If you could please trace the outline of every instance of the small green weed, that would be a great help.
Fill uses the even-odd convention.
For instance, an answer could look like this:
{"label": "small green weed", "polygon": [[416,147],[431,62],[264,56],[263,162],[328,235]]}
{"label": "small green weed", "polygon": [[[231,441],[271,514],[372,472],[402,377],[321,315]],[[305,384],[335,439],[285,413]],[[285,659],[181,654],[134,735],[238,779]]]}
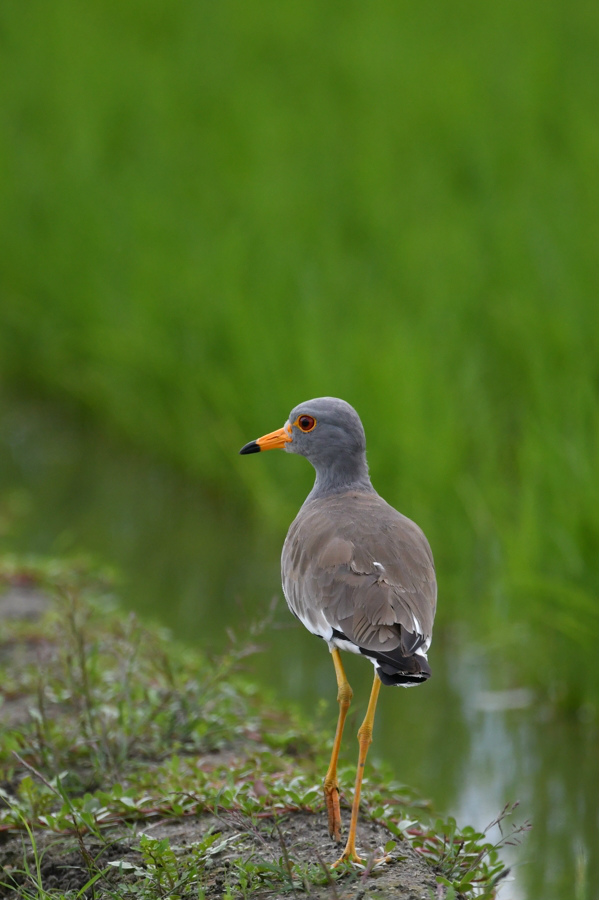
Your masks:
{"label": "small green weed", "polygon": [[108,865],[117,870],[120,875],[126,875],[130,883],[128,889],[130,893],[140,896],[177,899],[193,891],[196,897],[202,894],[205,870],[211,859],[240,838],[237,834],[224,839],[221,833],[208,831],[202,840],[184,848],[172,847],[169,838],[158,839],[142,832],[139,837],[139,849],[142,859],[137,865],[127,860],[113,860]]}
{"label": "small green weed", "polygon": [[[456,896],[478,897],[490,900],[495,897],[497,884],[509,875],[509,871],[499,857],[498,852],[502,846],[517,843],[521,835],[530,829],[530,824],[513,825],[507,834],[503,834],[502,821],[512,815],[519,804],[508,803],[496,818],[481,833],[468,826],[460,829],[453,817],[446,820],[437,819],[432,827],[428,829],[412,825],[407,830],[412,845],[440,869],[438,881]],[[500,827],[501,839],[493,844],[487,838],[487,834],[496,826]]]}

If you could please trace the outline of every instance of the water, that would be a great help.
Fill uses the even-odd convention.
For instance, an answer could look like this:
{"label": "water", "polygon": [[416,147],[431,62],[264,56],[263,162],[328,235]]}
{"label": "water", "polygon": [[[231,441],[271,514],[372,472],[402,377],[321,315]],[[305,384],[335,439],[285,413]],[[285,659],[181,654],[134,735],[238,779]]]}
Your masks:
{"label": "water", "polygon": [[[223,503],[217,495],[209,498],[182,476],[98,435],[94,427],[78,424],[47,405],[4,402],[0,422],[0,526],[8,549],[43,554],[63,554],[84,550],[117,565],[126,576],[121,596],[137,611],[160,619],[178,636],[215,653],[225,648],[231,629],[242,642],[248,639],[252,624],[267,618],[273,597],[280,597],[279,554],[284,533]],[[372,755],[388,762],[397,778],[431,799],[437,810],[483,830],[508,802],[520,801],[515,821],[532,820],[533,828],[518,847],[508,847],[503,856],[513,865],[512,879],[501,887],[501,900],[596,900],[599,896],[598,732],[592,724],[560,719],[523,687],[511,692],[495,692],[487,648],[468,641],[465,622],[437,629],[430,656],[434,676],[427,685],[409,690],[387,688],[381,692]],[[246,660],[247,673],[284,702],[292,702],[308,713],[327,698],[332,732],[336,715],[334,672],[325,646],[296,623],[280,600],[270,624],[257,639],[263,649]],[[343,747],[343,762],[355,762],[357,750],[356,734],[370,689],[372,669],[363,659],[343,656],[354,697]],[[499,840],[497,827],[489,835]]]}

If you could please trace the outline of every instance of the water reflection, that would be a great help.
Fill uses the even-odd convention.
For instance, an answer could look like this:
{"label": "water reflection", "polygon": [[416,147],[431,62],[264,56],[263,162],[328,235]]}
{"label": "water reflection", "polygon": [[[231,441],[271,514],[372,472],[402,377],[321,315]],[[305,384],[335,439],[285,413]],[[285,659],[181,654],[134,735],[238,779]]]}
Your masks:
{"label": "water reflection", "polygon": [[[279,553],[283,533],[268,531],[268,522],[249,522],[247,515],[214,497],[208,498],[182,477],[132,452],[126,453],[85,425],[77,425],[46,405],[6,403],[0,421],[0,515],[9,549],[46,555],[87,550],[120,567],[127,580],[122,594],[137,611],[158,617],[178,635],[216,653],[225,646],[227,625],[243,639],[252,620],[267,614],[272,596],[279,595]],[[431,798],[437,809],[483,829],[508,801],[521,800],[521,819],[532,818],[535,828],[513,854],[515,880],[501,890],[505,900],[585,900],[599,897],[599,814],[598,810],[599,760],[596,729],[555,719],[524,692],[510,699],[492,692],[485,649],[468,645],[459,622],[452,629],[437,629],[431,654],[434,676],[428,684],[413,690],[385,689],[381,694],[372,754],[390,763],[397,778]],[[330,701],[331,731],[336,714],[334,673],[326,647],[294,622],[281,601],[275,611],[273,625],[259,638],[265,650],[245,663],[253,678],[309,712],[325,697]],[[356,761],[355,733],[364,713],[371,682],[371,668],[363,659],[350,657],[345,661],[355,697],[343,750],[343,761]]]}

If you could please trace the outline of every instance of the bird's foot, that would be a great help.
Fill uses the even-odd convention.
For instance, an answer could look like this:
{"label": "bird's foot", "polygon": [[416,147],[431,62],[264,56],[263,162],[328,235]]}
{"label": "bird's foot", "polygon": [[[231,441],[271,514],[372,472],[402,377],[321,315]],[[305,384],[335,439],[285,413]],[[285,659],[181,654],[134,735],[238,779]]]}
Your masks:
{"label": "bird's foot", "polygon": [[341,819],[339,799],[339,789],[337,784],[328,785],[325,781],[324,790],[324,797],[327,809],[329,833],[332,838],[337,842],[341,842]]}
{"label": "bird's foot", "polygon": [[346,863],[364,865],[366,861],[357,854],[355,850],[348,852],[347,847],[346,849],[339,859],[331,865],[331,868],[335,869],[342,865]]}
{"label": "bird's foot", "polygon": [[355,850],[348,853],[347,848],[340,858],[330,866],[333,870],[345,864],[356,864],[369,871],[369,872],[378,865],[391,862],[391,857],[387,855],[378,858],[370,857],[368,859],[364,859],[359,856]]}

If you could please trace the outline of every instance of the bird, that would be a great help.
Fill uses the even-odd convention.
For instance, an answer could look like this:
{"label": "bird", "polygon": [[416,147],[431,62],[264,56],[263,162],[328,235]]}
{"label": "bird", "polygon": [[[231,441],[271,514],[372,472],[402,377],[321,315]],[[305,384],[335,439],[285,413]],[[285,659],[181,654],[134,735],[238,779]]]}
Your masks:
{"label": "bird", "polygon": [[342,664],[340,650],[364,656],[374,667],[374,678],[365,718],[358,732],[359,753],[349,829],[344,851],[332,866],[364,863],[355,846],[363,773],[372,736],[376,706],[381,685],[413,686],[426,682],[432,673],[427,658],[438,597],[433,556],[427,539],[419,526],[388,504],[372,486],[367,465],[365,432],[357,411],[345,400],[323,396],[295,405],[283,427],[244,445],[239,453],[245,455],[278,448],[306,457],[316,471],[315,483],[290,527],[281,552],[281,575],[283,591],[290,610],[310,632],[325,641],[331,654],[337,680],[339,712],[330,763],[322,786],[330,835],[337,844],[342,840],[337,766],[345,721],[353,694]]}

